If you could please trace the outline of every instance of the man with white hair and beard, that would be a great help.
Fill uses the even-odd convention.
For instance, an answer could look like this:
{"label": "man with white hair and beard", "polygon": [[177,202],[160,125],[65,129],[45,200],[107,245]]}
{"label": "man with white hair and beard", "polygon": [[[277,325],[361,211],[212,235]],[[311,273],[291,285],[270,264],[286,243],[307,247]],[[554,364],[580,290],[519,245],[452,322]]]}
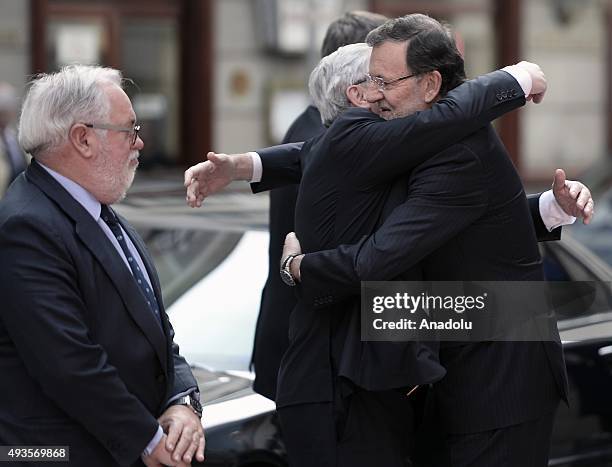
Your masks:
{"label": "man with white hair and beard", "polygon": [[69,446],[69,466],[148,465],[189,465],[192,459],[203,460],[204,441],[197,383],[173,340],[173,330],[165,313],[156,270],[140,236],[109,206],[122,200],[133,181],[143,143],[132,106],[122,87],[121,72],[108,68],[73,65],[53,74],[41,75],[32,83],[23,106],[19,129],[19,144],[34,157],[29,168],[13,183],[0,204],[0,291],[3,302],[0,313],[0,401],[0,445]]}

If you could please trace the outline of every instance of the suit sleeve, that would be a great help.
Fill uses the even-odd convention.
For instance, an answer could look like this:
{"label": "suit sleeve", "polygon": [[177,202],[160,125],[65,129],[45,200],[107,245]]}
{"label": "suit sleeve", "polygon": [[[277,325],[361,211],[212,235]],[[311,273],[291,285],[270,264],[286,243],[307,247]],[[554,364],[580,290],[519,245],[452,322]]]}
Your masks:
{"label": "suit sleeve", "polygon": [[542,193],[538,193],[540,194],[528,195],[528,202],[531,216],[538,242],[549,241],[555,241],[560,240],[561,236],[562,227],[558,227],[549,232],[544,223],[541,216],[539,204],[539,200]]}
{"label": "suit sleeve", "polygon": [[[464,83],[453,90],[429,109],[408,116],[387,121],[380,118],[338,119],[327,131],[332,133],[334,153],[343,158],[346,174],[356,188],[367,189],[374,185],[385,183],[397,177],[401,173],[408,172],[429,158],[481,128],[505,113],[524,105],[525,99],[521,85],[506,71],[495,71]],[[307,158],[312,141],[299,148],[283,145],[259,150],[263,166],[262,183],[252,184],[253,191],[258,192],[301,181],[302,158]]]}
{"label": "suit sleeve", "polygon": [[41,390],[67,414],[98,439],[121,465],[129,465],[136,461],[158,429],[158,422],[138,399],[128,391],[116,368],[109,363],[107,354],[101,346],[92,341],[88,324],[88,311],[77,290],[80,280],[73,265],[74,260],[60,237],[55,234],[52,227],[38,224],[34,220],[15,217],[6,223],[0,231],[0,253],[2,260],[0,271],[0,289],[3,298],[2,321],[29,373],[40,385]]}
{"label": "suit sleeve", "polygon": [[360,294],[360,281],[377,280],[390,280],[409,269],[471,224],[485,212],[488,200],[484,174],[479,159],[465,146],[457,145],[426,162],[414,172],[410,181],[410,189],[407,201],[395,208],[380,228],[372,235],[353,245],[342,245],[335,249],[306,254],[301,263],[301,282],[298,290],[302,299],[316,308],[324,307],[343,300],[349,296]]}
{"label": "suit sleeve", "polygon": [[174,367],[174,383],[171,397],[189,391],[199,391],[198,385],[189,364],[181,354],[180,356],[180,350],[178,345],[174,340],[175,333],[173,327],[169,321],[169,337],[172,342],[172,352]]}
{"label": "suit sleeve", "polygon": [[[460,141],[502,115],[525,104],[524,92],[515,78],[505,71],[495,71],[464,83],[451,91],[430,108],[404,117],[387,121],[380,119],[373,120],[341,129],[337,137],[342,150],[338,152],[345,162],[352,186],[366,190],[373,186],[387,183],[403,173],[407,173],[431,157]],[[346,163],[347,156],[351,158],[350,163]],[[333,124],[329,131],[335,128]]]}
{"label": "suit sleeve", "polygon": [[250,184],[253,193],[257,193],[288,185],[300,183],[302,172],[302,159],[310,146],[309,142],[299,142],[297,143],[289,143],[270,147],[258,150],[257,152],[260,156],[263,168],[262,178],[260,182]]}

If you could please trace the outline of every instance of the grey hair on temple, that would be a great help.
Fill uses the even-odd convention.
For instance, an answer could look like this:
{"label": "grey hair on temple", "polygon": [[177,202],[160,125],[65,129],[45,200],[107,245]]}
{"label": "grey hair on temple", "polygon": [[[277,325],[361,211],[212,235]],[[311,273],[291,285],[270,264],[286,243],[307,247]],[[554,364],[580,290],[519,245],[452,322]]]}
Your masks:
{"label": "grey hair on temple", "polygon": [[365,81],[368,71],[371,47],[363,43],[357,43],[345,46],[323,58],[311,73],[309,81],[309,91],[315,105],[319,110],[323,124],[329,126],[340,113],[350,106],[346,91],[349,86]]}

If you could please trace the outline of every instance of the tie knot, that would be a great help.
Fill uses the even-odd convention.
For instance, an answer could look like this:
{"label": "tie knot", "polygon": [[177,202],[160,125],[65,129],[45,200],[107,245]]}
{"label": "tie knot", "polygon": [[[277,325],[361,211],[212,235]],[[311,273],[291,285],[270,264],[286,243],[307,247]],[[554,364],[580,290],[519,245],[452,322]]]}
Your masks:
{"label": "tie knot", "polygon": [[101,205],[101,214],[100,214],[102,218],[107,225],[112,226],[118,225],[118,221],[117,218],[111,209],[106,205]]}

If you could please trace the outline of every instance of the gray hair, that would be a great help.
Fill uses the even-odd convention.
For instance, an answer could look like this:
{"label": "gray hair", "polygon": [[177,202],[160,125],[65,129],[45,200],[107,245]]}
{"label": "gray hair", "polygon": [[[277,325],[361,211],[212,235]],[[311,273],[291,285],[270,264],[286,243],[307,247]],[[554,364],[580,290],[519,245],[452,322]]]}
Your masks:
{"label": "gray hair", "polygon": [[55,73],[38,75],[32,82],[23,104],[19,125],[19,143],[25,151],[33,155],[43,155],[55,149],[67,140],[70,128],[76,123],[90,123],[107,119],[109,115],[110,105],[107,95],[103,90],[104,85],[112,84],[121,87],[122,81],[121,71],[97,66],[69,65]]}
{"label": "gray hair", "polygon": [[344,46],[322,59],[312,72],[309,81],[309,91],[315,105],[319,110],[323,124],[329,126],[338,115],[351,105],[345,92],[349,86],[365,81],[368,71],[371,47],[363,43],[357,43]]}

